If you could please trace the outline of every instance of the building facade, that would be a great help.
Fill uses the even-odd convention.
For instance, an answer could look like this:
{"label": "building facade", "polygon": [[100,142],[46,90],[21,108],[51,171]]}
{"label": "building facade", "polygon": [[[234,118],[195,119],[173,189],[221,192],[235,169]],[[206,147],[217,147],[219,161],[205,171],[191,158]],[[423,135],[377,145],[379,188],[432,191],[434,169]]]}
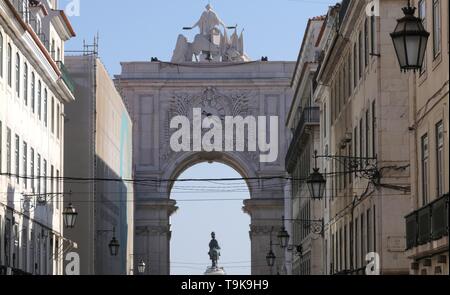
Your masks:
{"label": "building facade", "polygon": [[[121,96],[116,89],[107,71],[95,54],[87,54],[83,56],[66,57],[67,69],[74,81],[76,101],[66,107],[65,160],[65,173],[73,177],[90,179],[92,181],[78,182],[65,182],[64,190],[71,193],[65,204],[72,203],[78,213],[77,223],[73,229],[66,230],[66,236],[77,243],[76,253],[80,255],[80,270],[82,275],[124,275],[136,273],[133,263],[135,259],[145,259],[145,257],[135,257],[133,250],[134,222],[134,200],[132,164],[132,139],[133,125]],[[114,236],[118,240],[120,246],[117,256],[111,256],[108,245]]]}
{"label": "building facade", "polygon": [[330,10],[326,26],[333,29],[325,29],[322,42],[323,54],[316,81],[315,98],[321,107],[321,161],[322,173],[327,171],[327,195],[324,201],[324,216],[326,216],[324,250],[324,273],[329,274],[367,274],[366,267],[373,261],[379,262],[380,274],[408,274],[408,261],[405,254],[406,243],[403,217],[411,203],[411,168],[409,154],[409,88],[408,77],[400,72],[390,34],[395,27],[397,18],[402,16],[403,1],[358,1],[348,0],[339,4]]}
{"label": "building facade", "polygon": [[57,1],[0,0],[0,242],[0,274],[34,274],[47,275],[63,273],[62,261],[65,251],[73,247],[72,243],[63,237],[63,227],[62,216],[64,196],[62,176],[64,176],[64,122],[63,117],[65,104],[74,100],[71,84],[64,70],[64,42],[76,36],[64,12],[58,9]]}
{"label": "building facade", "polygon": [[410,214],[406,215],[407,256],[410,260],[410,273],[421,275],[449,275],[449,226],[448,222],[449,206],[449,131],[449,41],[448,34],[449,12],[448,1],[422,1],[414,1],[414,5],[418,8],[417,15],[423,20],[424,26],[431,35],[429,40],[424,64],[421,71],[410,75],[410,143],[412,198],[410,206]]}
{"label": "building facade", "polygon": [[314,166],[314,151],[318,150],[320,145],[320,108],[313,99],[313,87],[320,55],[320,51],[317,45],[320,40],[324,17],[309,19],[292,82],[294,96],[287,120],[287,128],[293,132],[293,138],[286,159],[287,170],[293,179],[292,184],[290,200],[291,204],[285,207],[293,211],[284,215],[292,217],[286,219],[292,239],[287,251],[293,252],[291,259],[292,263],[292,275],[323,275],[322,261],[323,234],[312,231],[309,220],[317,220],[322,217],[323,208],[321,202],[313,201],[305,182]]}

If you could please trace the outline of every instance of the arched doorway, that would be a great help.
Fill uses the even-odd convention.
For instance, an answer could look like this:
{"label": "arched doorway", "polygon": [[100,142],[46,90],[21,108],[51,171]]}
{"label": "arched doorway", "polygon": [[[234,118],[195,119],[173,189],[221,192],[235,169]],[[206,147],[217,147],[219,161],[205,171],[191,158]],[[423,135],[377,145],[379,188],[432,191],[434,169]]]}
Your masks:
{"label": "arched doorway", "polygon": [[[172,237],[171,242],[170,268],[173,275],[202,275],[211,263],[207,254],[211,231],[215,232],[222,250],[219,262],[219,267],[224,267],[227,274],[232,275],[251,275],[251,257],[249,231],[250,217],[242,211],[242,202],[251,197],[247,184],[244,180],[232,181],[189,181],[177,182],[173,187],[171,193],[171,199],[176,200],[179,207],[178,211],[172,215],[171,220]],[[204,162],[193,166],[184,171],[178,178],[180,180],[218,178],[236,179],[242,177],[237,171],[225,164]]]}

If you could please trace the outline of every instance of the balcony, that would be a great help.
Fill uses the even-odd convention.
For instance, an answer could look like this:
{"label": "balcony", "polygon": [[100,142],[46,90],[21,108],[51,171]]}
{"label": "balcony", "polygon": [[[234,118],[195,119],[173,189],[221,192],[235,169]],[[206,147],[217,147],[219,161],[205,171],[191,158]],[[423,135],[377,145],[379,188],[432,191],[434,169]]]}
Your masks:
{"label": "balcony", "polygon": [[295,160],[299,153],[303,137],[304,132],[308,126],[316,125],[320,124],[320,107],[311,107],[309,108],[305,108],[301,114],[298,120],[296,120],[296,128],[293,135],[293,139],[289,148],[286,158],[286,166],[289,172],[292,172],[293,168],[295,164]]}
{"label": "balcony", "polygon": [[436,200],[430,204],[406,216],[406,234],[407,250],[424,245],[430,242],[438,240],[449,235],[449,225],[448,221],[449,213],[449,194],[447,194]]}
{"label": "balcony", "polygon": [[72,94],[75,94],[75,84],[70,75],[68,71],[63,62],[59,61],[57,61],[57,63],[61,73],[61,78],[64,82],[65,84]]}
{"label": "balcony", "polygon": [[18,14],[22,20],[24,22],[29,25],[36,34],[41,42],[47,50],[50,51],[50,44],[49,40],[46,35],[42,30],[42,25],[33,14],[31,11],[30,6],[29,0],[9,0],[9,1],[15,9]]}

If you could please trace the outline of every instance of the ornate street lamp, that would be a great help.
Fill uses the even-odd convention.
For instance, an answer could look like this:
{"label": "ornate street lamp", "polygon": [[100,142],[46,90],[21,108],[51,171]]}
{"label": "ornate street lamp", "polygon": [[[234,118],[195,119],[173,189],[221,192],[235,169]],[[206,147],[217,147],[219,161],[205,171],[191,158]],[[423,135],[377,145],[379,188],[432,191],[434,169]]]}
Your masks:
{"label": "ornate street lamp", "polygon": [[115,236],[115,229],[113,229],[113,237],[108,246],[110,251],[111,256],[117,256],[120,245],[118,241]]}
{"label": "ornate street lamp", "polygon": [[266,258],[267,264],[269,267],[273,267],[275,263],[276,257],[272,249],[271,249],[267,255]]}
{"label": "ornate street lamp", "polygon": [[74,228],[78,214],[72,204],[71,202],[63,211],[62,216],[63,214],[63,221],[66,228]]}
{"label": "ornate street lamp", "polygon": [[288,247],[290,236],[285,227],[284,223],[285,221],[284,217],[283,215],[282,222],[282,227],[280,231],[277,236],[278,240],[279,240],[279,244],[282,249],[284,249]]}
{"label": "ornate street lamp", "polygon": [[394,32],[390,34],[392,39],[400,66],[402,71],[416,71],[421,69],[422,67],[426,51],[427,44],[430,33],[425,30],[421,19],[415,16],[416,8],[411,6],[410,0],[408,0],[408,5],[402,9],[405,15],[403,18],[397,20],[398,23]]}
{"label": "ornate street lamp", "polygon": [[315,167],[313,170],[313,172],[309,177],[307,181],[307,185],[312,199],[321,199],[323,198],[326,185],[326,181],[322,174],[319,172],[319,168],[317,166],[317,151],[315,151]]}
{"label": "ornate street lamp", "polygon": [[139,274],[143,274],[145,273],[146,265],[144,261],[145,260],[141,260],[138,265],[138,270]]}

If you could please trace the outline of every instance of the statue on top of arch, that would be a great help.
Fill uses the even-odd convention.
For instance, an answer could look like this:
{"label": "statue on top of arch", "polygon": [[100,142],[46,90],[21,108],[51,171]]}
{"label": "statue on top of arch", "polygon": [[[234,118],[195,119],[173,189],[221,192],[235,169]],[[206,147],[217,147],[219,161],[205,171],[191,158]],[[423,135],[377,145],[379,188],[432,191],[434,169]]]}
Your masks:
{"label": "statue on top of arch", "polygon": [[[209,3],[198,21],[191,27],[185,27],[184,30],[190,30],[198,27],[200,32],[196,35],[193,42],[189,42],[187,38],[183,34],[179,35],[175,49],[172,58],[171,62],[176,63],[193,62],[244,62],[251,61],[244,51],[244,43],[243,30],[238,37],[237,26],[233,27],[227,27],[212,8]],[[229,39],[227,29],[235,29],[232,35]]]}

